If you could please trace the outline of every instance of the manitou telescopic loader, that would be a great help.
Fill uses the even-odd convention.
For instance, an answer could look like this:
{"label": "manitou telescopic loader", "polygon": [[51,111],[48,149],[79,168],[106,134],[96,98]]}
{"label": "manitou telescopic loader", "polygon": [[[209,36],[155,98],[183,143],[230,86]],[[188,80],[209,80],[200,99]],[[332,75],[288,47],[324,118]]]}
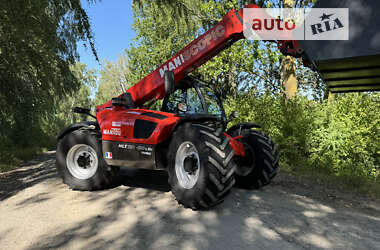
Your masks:
{"label": "manitou telescopic loader", "polygon": [[[59,134],[56,163],[58,171],[64,183],[77,190],[91,190],[102,189],[110,184],[120,167],[134,167],[148,169],[163,169],[167,170],[172,191],[178,202],[191,209],[204,209],[219,203],[235,183],[248,188],[258,188],[269,183],[276,174],[279,164],[279,157],[276,146],[269,136],[258,130],[260,126],[254,123],[243,123],[235,125],[226,130],[227,124],[233,116],[227,119],[221,100],[209,84],[190,77],[189,73],[230,45],[243,37],[243,11],[230,10],[219,23],[189,44],[161,66],[119,96],[96,108],[96,122],[89,121],[73,124]],[[282,54],[298,57],[305,55],[297,41],[277,41]],[[163,99],[161,111],[150,110],[147,104],[159,99]],[[76,108],[73,112],[90,114],[88,109]],[[248,5],[247,8],[259,8],[255,5]]]}

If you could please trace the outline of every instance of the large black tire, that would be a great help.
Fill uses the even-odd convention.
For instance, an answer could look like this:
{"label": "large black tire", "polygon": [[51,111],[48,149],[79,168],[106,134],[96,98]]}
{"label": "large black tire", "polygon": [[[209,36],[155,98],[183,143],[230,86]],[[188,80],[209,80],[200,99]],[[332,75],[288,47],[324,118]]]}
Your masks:
{"label": "large black tire", "polygon": [[[77,130],[65,136],[58,144],[56,155],[56,165],[58,172],[64,183],[68,185],[71,189],[78,190],[87,191],[103,189],[109,186],[112,182],[117,174],[119,168],[107,165],[103,157],[100,132],[91,130]],[[83,165],[82,169],[78,166],[82,164]],[[69,160],[70,155],[74,156]],[[73,160],[78,157],[79,156],[78,160]]]}
{"label": "large black tire", "polygon": [[269,136],[260,131],[254,130],[244,130],[242,139],[245,149],[246,157],[243,158],[237,157],[235,159],[237,166],[235,174],[236,182],[236,186],[249,189],[260,188],[265,185],[269,184],[276,174],[279,166],[279,156],[276,145]]}
{"label": "large black tire", "polygon": [[[235,183],[234,175],[235,167],[236,166],[233,160],[234,152],[229,144],[229,139],[224,136],[221,128],[217,129],[201,124],[197,124],[185,123],[174,132],[169,147],[168,159],[169,159],[168,167],[169,183],[171,186],[171,190],[178,202],[187,208],[198,209],[205,209],[220,203]],[[194,168],[192,173],[186,172],[188,177],[196,175],[196,170],[200,176],[194,178],[196,182],[185,187],[183,179],[177,172],[184,173],[184,166],[189,157],[180,158],[187,153],[182,153],[183,147],[191,148],[192,151],[195,147],[197,156],[193,163]],[[177,170],[176,167],[176,159],[177,161]]]}

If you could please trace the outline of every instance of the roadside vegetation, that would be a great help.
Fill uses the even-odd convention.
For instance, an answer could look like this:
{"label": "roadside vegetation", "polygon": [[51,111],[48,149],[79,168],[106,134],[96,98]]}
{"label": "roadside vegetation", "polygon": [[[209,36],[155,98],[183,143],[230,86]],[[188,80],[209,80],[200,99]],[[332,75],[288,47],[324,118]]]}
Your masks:
{"label": "roadside vegetation", "polygon": [[45,148],[52,147],[57,129],[68,123],[71,115],[65,107],[69,107],[77,103],[89,103],[89,91],[83,89],[90,87],[90,82],[84,77],[87,73],[85,66],[76,65],[78,59],[77,46],[78,42],[84,43],[95,52],[92,34],[88,18],[79,1],[72,0],[54,1],[38,0],[34,1],[16,0],[14,1],[0,1],[0,103],[1,107],[0,116],[0,154],[1,170],[8,169],[20,160],[28,159]]}
{"label": "roadside vegetation", "polygon": [[226,107],[229,113],[237,109],[240,115],[234,122],[255,121],[261,125],[264,131],[271,135],[279,146],[281,168],[304,176],[308,176],[326,183],[336,183],[345,189],[350,188],[375,195],[380,197],[380,113],[380,94],[354,93],[337,95],[334,101],[327,102],[327,100],[317,101],[300,95],[293,99],[286,101],[284,97],[270,94],[247,93],[236,98],[228,98]]}
{"label": "roadside vegetation", "polygon": [[[103,61],[99,73],[80,63],[76,50],[76,43],[83,40],[93,50],[93,39],[87,16],[79,1],[70,0],[62,1],[63,5],[55,5],[55,1],[33,1],[33,4],[26,1],[3,1],[0,5],[0,103],[2,107],[0,114],[0,171],[7,171],[22,160],[26,160],[47,149],[53,149],[56,143],[56,135],[63,127],[87,118],[72,114],[71,109],[76,106],[94,108],[120,93],[120,83],[130,86],[155,69],[200,34],[211,27],[231,8],[239,9],[245,5],[244,1],[231,0],[217,1],[194,0],[168,1],[133,1],[134,21],[133,28],[137,35],[131,47],[123,52],[115,62]],[[281,156],[281,169],[353,189],[380,196],[380,93],[361,93],[337,94],[334,99],[327,101],[328,91],[317,74],[302,66],[300,61],[295,61],[297,84],[297,95],[289,99],[283,85],[282,74],[285,58],[277,51],[276,44],[241,40],[191,74],[211,83],[224,96],[227,113],[238,110],[239,116],[231,124],[244,121],[256,121],[278,143]],[[261,6],[277,6],[282,1],[256,1]],[[310,6],[313,1],[297,1],[305,6]]]}

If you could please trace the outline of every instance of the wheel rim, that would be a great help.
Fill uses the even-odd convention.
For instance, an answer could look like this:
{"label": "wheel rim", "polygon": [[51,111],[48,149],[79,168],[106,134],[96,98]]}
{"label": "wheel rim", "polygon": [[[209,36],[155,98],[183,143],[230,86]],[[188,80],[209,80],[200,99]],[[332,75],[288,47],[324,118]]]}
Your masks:
{"label": "wheel rim", "polygon": [[66,160],[66,164],[69,171],[75,178],[83,180],[91,178],[96,172],[98,167],[98,159],[96,151],[90,146],[85,144],[77,144],[70,149],[67,155]]}
{"label": "wheel rim", "polygon": [[181,144],[178,148],[176,155],[175,164],[175,170],[178,182],[183,188],[187,189],[191,189],[197,183],[199,176],[200,168],[200,164],[199,155],[197,150],[195,146],[190,142],[186,141]]}

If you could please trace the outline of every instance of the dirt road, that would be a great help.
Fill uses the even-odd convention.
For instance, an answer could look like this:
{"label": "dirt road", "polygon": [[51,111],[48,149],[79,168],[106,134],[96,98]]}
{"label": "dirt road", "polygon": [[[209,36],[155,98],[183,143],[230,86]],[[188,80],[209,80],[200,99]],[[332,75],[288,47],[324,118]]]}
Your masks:
{"label": "dirt road", "polygon": [[351,201],[343,195],[319,188],[314,188],[307,183],[296,183],[291,177],[280,174],[274,183],[262,190],[249,191],[234,188],[223,203],[208,211],[195,212],[181,207],[174,199],[170,192],[165,173],[136,170],[122,170],[120,179],[113,189],[96,192],[84,192],[72,191],[57,178],[54,164],[56,155],[52,152],[20,168],[4,174],[0,174],[0,249],[45,249],[50,248],[73,249],[218,249],[380,249],[380,205],[375,201],[357,198]]}

